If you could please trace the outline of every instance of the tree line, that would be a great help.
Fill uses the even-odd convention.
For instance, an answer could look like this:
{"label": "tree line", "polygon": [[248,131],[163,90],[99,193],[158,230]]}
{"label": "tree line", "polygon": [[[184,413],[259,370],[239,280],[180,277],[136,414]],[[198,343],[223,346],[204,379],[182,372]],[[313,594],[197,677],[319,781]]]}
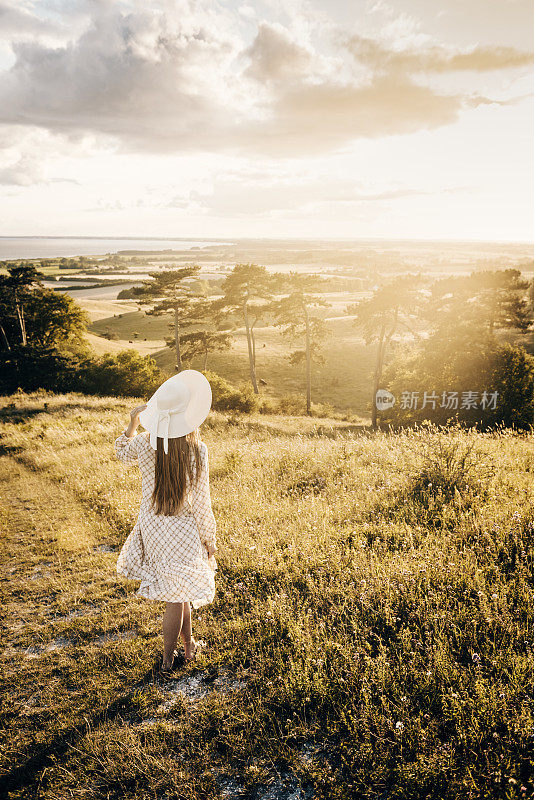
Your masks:
{"label": "tree line", "polygon": [[[469,275],[436,279],[410,274],[380,281],[367,298],[346,305],[345,312],[368,345],[376,347],[375,368],[370,380],[370,406],[373,424],[412,422],[425,417],[424,409],[395,409],[380,414],[375,398],[380,388],[391,388],[399,392],[420,392],[426,380],[429,389],[452,387],[461,390],[482,380],[501,388],[500,406],[494,415],[485,414],[485,422],[504,420],[509,424],[529,425],[534,421],[533,360],[521,345],[502,342],[503,332],[525,335],[533,328],[534,282],[525,280],[518,269],[476,271]],[[205,372],[210,354],[230,348],[238,325],[245,331],[250,384],[255,395],[260,395],[256,363],[256,329],[259,323],[277,326],[290,345],[289,363],[304,365],[306,413],[312,414],[313,365],[325,363],[324,347],[332,332],[323,312],[332,305],[325,297],[330,281],[317,274],[271,273],[263,265],[237,263],[219,284],[220,296],[209,295],[206,282],[199,279],[200,265],[159,270],[130,292],[148,315],[169,315],[168,345],[174,352],[177,372],[201,358]],[[6,275],[0,276],[0,337],[3,367],[8,371],[0,385],[5,394],[15,386],[36,388],[45,363],[59,362],[53,372],[60,374],[67,361],[81,357],[76,367],[86,375],[85,386],[98,392],[98,380],[110,382],[110,370],[115,359],[115,384],[120,385],[120,366],[117,357],[107,356],[107,367],[90,355],[83,337],[89,319],[69,296],[43,288],[42,275],[31,263],[9,266]],[[155,384],[159,378],[152,361],[131,352],[121,367],[139,372],[143,396],[148,391],[144,383]],[[446,422],[455,417],[477,422],[477,414],[446,414],[447,409],[432,416]],[[130,379],[128,388],[136,392],[140,383]]]}

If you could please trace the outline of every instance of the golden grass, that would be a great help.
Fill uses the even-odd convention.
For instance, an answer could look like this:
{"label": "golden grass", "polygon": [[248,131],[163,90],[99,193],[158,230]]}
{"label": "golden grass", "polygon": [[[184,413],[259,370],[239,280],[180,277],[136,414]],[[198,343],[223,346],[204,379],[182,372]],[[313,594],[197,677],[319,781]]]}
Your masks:
{"label": "golden grass", "polygon": [[[117,551],[135,520],[140,492],[136,467],[116,462],[112,447],[137,400],[34,393],[3,398],[0,410],[3,563],[9,586],[8,647],[4,655],[3,771],[12,798],[29,797],[39,780],[41,798],[94,797],[217,797],[226,784],[266,796],[324,798],[509,797],[532,793],[534,580],[533,453],[530,437],[512,432],[437,431],[431,428],[394,434],[347,432],[347,426],[331,420],[328,439],[319,433],[326,421],[211,414],[201,430],[210,450],[211,492],[219,539],[217,591],[214,603],[194,615],[195,635],[208,641],[208,650],[183,674],[187,691],[200,684],[206,691],[199,700],[152,681],[149,669],[160,646],[160,606],[135,597],[135,583],[119,580],[114,573]],[[446,465],[444,452],[458,459],[470,450],[458,472]]]}

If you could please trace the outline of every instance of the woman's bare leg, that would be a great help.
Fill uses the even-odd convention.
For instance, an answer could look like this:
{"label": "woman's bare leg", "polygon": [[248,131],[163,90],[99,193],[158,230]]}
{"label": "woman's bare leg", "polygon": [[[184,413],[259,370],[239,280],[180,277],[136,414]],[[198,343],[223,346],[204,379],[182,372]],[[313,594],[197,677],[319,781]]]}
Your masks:
{"label": "woman's bare leg", "polygon": [[194,650],[194,640],[192,636],[191,615],[191,608],[189,602],[184,602],[184,610],[182,627],[181,632],[181,637],[184,643],[185,657],[188,659],[192,657]]}
{"label": "woman's bare leg", "polygon": [[181,632],[180,634],[184,645],[191,640],[191,609],[189,601],[183,603],[184,610],[183,611],[183,618]]}
{"label": "woman's bare leg", "polygon": [[184,603],[173,603],[167,602],[165,611],[163,617],[163,640],[164,644],[163,667],[171,667],[173,662],[173,655],[177,640],[182,628],[184,612]]}

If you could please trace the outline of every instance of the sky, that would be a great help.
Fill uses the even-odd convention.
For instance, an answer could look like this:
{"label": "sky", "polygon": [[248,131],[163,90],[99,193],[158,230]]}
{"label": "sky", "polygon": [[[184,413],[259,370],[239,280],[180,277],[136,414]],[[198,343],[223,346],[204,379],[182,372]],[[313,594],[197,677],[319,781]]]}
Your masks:
{"label": "sky", "polygon": [[197,0],[0,0],[0,235],[50,235],[192,237],[254,237],[455,239],[533,242],[534,114],[534,0],[277,0],[216,2]]}

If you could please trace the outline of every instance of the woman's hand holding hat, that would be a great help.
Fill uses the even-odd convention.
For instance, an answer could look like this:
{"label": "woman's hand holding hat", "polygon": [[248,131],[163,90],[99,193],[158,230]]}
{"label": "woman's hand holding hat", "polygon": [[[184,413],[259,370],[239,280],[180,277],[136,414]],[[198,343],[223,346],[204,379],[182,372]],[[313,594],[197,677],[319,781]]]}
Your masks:
{"label": "woman's hand holding hat", "polygon": [[146,403],[141,405],[137,406],[130,412],[130,422],[128,427],[125,432],[125,436],[132,437],[135,431],[139,424],[139,416],[142,411],[146,408]]}
{"label": "woman's hand holding hat", "polygon": [[133,421],[135,418],[139,417],[140,413],[147,407],[147,403],[137,406],[130,412],[130,416]]}

